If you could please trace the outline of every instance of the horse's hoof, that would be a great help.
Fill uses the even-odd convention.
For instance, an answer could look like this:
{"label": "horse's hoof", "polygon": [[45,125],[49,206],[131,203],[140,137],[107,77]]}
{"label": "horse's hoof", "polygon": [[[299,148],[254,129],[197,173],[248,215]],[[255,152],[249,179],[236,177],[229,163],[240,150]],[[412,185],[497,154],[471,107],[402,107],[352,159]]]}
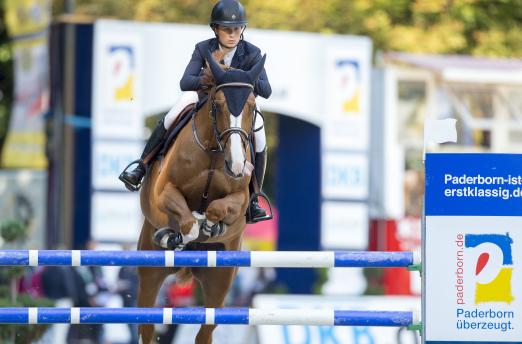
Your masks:
{"label": "horse's hoof", "polygon": [[180,232],[174,232],[171,228],[165,227],[158,230],[154,233],[153,240],[154,244],[162,248],[170,250],[177,250],[180,246],[184,247],[183,242],[183,238]]}
{"label": "horse's hoof", "polygon": [[201,229],[203,233],[212,238],[218,236],[222,235],[225,231],[225,227],[226,225],[221,221],[214,223],[208,220],[206,220],[202,225]]}

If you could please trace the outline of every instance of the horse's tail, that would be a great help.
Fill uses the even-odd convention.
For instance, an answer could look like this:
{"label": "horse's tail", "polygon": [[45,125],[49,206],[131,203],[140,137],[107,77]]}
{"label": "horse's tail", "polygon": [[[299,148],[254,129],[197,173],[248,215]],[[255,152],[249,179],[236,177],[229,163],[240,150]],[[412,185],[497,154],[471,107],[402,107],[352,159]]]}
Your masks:
{"label": "horse's tail", "polygon": [[176,283],[179,285],[183,285],[188,283],[192,280],[193,276],[191,269],[192,268],[186,267],[182,267],[176,274]]}

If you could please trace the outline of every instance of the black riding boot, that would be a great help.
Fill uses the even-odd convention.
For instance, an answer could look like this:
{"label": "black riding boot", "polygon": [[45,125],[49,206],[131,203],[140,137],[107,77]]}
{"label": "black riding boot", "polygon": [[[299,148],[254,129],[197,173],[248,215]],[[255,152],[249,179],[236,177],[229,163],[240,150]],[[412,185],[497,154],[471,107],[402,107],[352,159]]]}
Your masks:
{"label": "black riding boot", "polygon": [[[267,152],[266,148],[261,152],[255,152],[255,174],[259,190],[261,190],[263,185],[266,168],[266,158]],[[254,223],[263,218],[267,216],[266,210],[260,207],[257,197],[254,197],[251,202],[249,206],[250,212],[250,217],[249,222]],[[254,192],[252,187],[250,190],[251,194]]]}
{"label": "black riding boot", "polygon": [[138,191],[141,186],[141,182],[146,172],[147,167],[144,162],[144,159],[156,149],[160,145],[164,142],[166,130],[164,126],[164,121],[162,118],[158,123],[146,144],[140,159],[133,162],[131,164],[138,163],[135,169],[127,173],[127,170],[130,165],[120,174],[119,179],[124,183],[128,190],[133,191]]}

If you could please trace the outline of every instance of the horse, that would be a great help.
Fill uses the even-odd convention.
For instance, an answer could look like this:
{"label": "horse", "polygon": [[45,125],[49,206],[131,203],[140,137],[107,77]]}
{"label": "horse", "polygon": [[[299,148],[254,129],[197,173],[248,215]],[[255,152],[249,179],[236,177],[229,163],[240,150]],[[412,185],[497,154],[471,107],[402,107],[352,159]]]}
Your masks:
{"label": "horse", "polygon": [[[162,159],[153,162],[142,184],[140,199],[144,220],[138,243],[138,250],[158,250],[158,245],[165,249],[186,249],[193,245],[196,249],[239,250],[246,223],[246,214],[249,198],[249,184],[252,176],[253,164],[250,143],[252,138],[257,110],[253,91],[255,82],[264,68],[266,54],[248,71],[233,69],[223,70],[210,53],[206,56],[207,64],[215,82],[208,91],[208,100],[198,110],[193,112],[190,125],[185,126]],[[219,308],[224,306],[224,300],[236,274],[237,268],[173,268],[143,267],[138,269],[139,280],[138,307],[153,307],[159,289],[164,279],[175,272],[177,282],[184,283],[193,277],[200,283],[206,308]],[[202,325],[194,340],[198,344],[212,343],[212,333],[217,325]],[[141,325],[138,330],[143,343],[151,343],[154,331],[153,325]]]}

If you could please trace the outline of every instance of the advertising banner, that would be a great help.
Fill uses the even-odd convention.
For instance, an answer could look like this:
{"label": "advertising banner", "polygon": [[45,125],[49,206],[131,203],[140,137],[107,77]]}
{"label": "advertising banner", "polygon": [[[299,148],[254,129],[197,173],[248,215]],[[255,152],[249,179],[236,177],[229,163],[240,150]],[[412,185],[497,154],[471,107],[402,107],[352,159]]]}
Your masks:
{"label": "advertising banner", "polygon": [[369,164],[367,154],[359,153],[354,153],[338,151],[323,151],[322,168],[323,177],[322,180],[322,194],[324,198],[328,199],[347,200],[345,199],[358,200],[366,200],[368,196],[368,189],[369,185],[368,176]]}
{"label": "advertising banner", "polygon": [[428,154],[426,158],[426,191],[425,212],[426,216],[424,283],[425,311],[424,318],[426,343],[461,343],[470,342],[509,343],[522,342],[522,275],[517,267],[522,260],[522,217],[522,155],[506,154]]}
{"label": "advertising banner", "polygon": [[144,101],[143,84],[143,40],[140,34],[131,34],[122,28],[116,29],[106,26],[98,21],[95,26],[93,95],[92,102],[93,113],[92,142],[92,186],[91,235],[93,239],[105,242],[133,242],[137,241],[143,220],[140,207],[139,194],[127,191],[118,177],[127,164],[139,157],[143,146],[144,130],[144,120],[143,105]]}
{"label": "advertising banner", "polygon": [[47,29],[51,19],[51,0],[6,0],[3,2],[5,9],[5,23],[7,24],[8,32],[11,37],[31,35]]}
{"label": "advertising banner", "polygon": [[98,139],[122,139],[133,140],[142,139],[144,127],[142,109],[143,97],[142,62],[141,58],[142,44],[139,36],[132,36],[123,33],[117,34],[107,32],[104,27],[96,25],[95,31],[96,35],[95,44],[95,64],[94,69],[95,77],[93,87],[93,138]]}
{"label": "advertising banner", "polygon": [[127,243],[137,242],[143,221],[141,213],[139,197],[132,193],[98,191],[93,193],[92,202],[92,222],[91,235],[95,240],[103,242],[129,242]]}
{"label": "advertising banner", "polygon": [[119,141],[97,140],[93,142],[93,150],[92,185],[94,190],[115,191],[128,192],[122,182],[118,180],[119,175],[128,164],[140,156],[143,145],[141,141]]}
{"label": "advertising banner", "polygon": [[322,203],[321,246],[324,249],[338,249],[365,250],[368,246],[368,208],[367,204],[360,202],[335,202],[327,201]]}
{"label": "advertising banner", "polygon": [[45,154],[44,114],[49,110],[48,41],[48,28],[51,18],[51,4],[49,0],[8,0],[4,2],[5,8],[5,21],[10,38],[12,40],[14,68],[14,92],[8,134],[3,148],[1,166],[8,168],[24,168],[43,169],[47,167],[47,160]]}
{"label": "advertising banner", "polygon": [[353,46],[346,50],[330,49],[327,54],[325,68],[325,87],[327,91],[325,95],[326,102],[325,107],[326,115],[323,120],[323,127],[325,131],[323,138],[323,146],[328,149],[350,149],[364,151],[368,149],[369,115],[369,78],[371,50],[366,47],[357,47]]}

